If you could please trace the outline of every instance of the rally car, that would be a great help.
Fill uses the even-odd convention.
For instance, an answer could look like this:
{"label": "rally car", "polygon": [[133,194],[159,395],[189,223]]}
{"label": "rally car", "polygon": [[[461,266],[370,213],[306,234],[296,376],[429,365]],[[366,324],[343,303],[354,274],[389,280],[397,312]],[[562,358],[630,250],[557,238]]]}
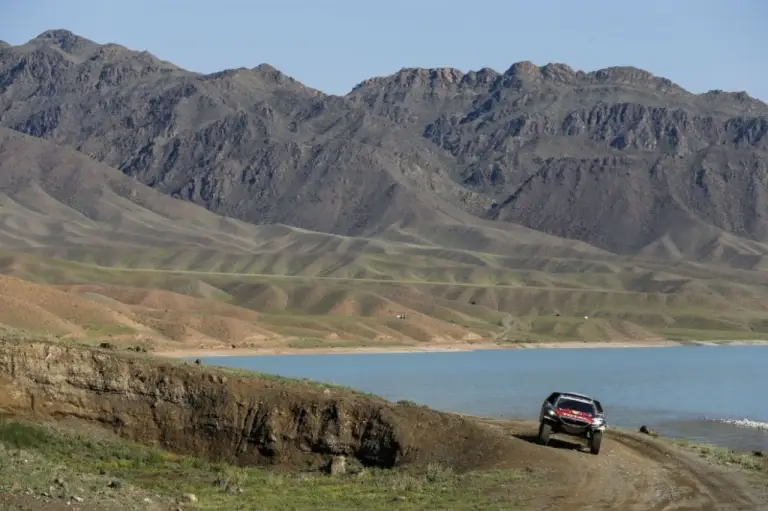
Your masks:
{"label": "rally car", "polygon": [[552,392],[542,405],[539,417],[539,427],[538,438],[541,444],[547,445],[551,434],[563,434],[586,439],[591,453],[597,455],[600,450],[603,433],[606,428],[606,424],[603,409],[600,401],[585,395],[569,392]]}

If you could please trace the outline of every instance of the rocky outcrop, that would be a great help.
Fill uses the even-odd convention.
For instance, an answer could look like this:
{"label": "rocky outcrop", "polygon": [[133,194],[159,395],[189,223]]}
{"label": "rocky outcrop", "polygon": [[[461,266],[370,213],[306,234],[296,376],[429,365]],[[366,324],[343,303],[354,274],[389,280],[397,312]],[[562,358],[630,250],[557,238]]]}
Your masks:
{"label": "rocky outcrop", "polygon": [[505,452],[505,438],[466,419],[416,406],[398,405],[347,390],[272,378],[251,377],[183,363],[103,350],[53,344],[2,342],[0,346],[0,413],[44,419],[78,419],[102,425],[124,437],[144,443],[156,443],[169,450],[243,464],[260,464],[281,467],[324,468],[340,455],[369,466],[388,467],[438,462],[458,469],[492,461]]}

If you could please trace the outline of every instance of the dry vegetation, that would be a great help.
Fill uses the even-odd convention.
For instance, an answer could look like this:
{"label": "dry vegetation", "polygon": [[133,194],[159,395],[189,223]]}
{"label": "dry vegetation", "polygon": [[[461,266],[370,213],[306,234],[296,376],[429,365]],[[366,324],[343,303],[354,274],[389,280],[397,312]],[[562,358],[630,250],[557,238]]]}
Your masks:
{"label": "dry vegetation", "polygon": [[744,452],[740,452],[725,448],[707,444],[696,443],[683,440],[677,440],[672,443],[691,452],[704,459],[715,464],[739,467],[768,476],[768,456],[761,451],[755,451],[750,453]]}

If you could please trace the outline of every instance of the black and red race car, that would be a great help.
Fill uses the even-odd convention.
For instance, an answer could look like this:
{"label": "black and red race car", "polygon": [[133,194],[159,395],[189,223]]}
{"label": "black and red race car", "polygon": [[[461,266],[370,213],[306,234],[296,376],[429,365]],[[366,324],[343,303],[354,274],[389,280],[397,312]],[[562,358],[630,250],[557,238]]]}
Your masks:
{"label": "black and red race car", "polygon": [[547,445],[551,434],[559,433],[587,439],[591,454],[599,454],[603,433],[606,428],[606,423],[603,408],[600,401],[582,394],[567,392],[552,392],[542,405],[539,418],[539,429],[538,438],[543,445]]}

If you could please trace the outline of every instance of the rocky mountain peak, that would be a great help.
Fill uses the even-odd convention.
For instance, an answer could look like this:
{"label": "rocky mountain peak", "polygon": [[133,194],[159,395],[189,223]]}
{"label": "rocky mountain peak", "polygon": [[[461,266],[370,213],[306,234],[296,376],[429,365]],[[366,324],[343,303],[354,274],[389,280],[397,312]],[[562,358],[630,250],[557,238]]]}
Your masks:
{"label": "rocky mountain peak", "polygon": [[582,75],[585,81],[593,83],[607,83],[615,85],[641,86],[656,89],[663,92],[687,92],[669,79],[662,77],[658,77],[645,70],[630,66],[614,66],[587,73]]}
{"label": "rocky mountain peak", "polygon": [[77,35],[68,30],[62,29],[53,29],[45,31],[30,41],[33,44],[42,44],[57,47],[64,52],[71,55],[78,56],[91,52],[100,46],[100,45],[86,38]]}
{"label": "rocky mountain peak", "polygon": [[702,97],[713,103],[727,103],[742,106],[745,110],[745,115],[768,115],[768,104],[758,99],[751,96],[745,91],[732,92],[715,89],[702,94]]}
{"label": "rocky mountain peak", "polygon": [[32,40],[41,41],[51,41],[57,44],[61,44],[68,41],[74,41],[83,40],[87,41],[87,39],[77,35],[70,31],[65,29],[50,29],[41,33]]}
{"label": "rocky mountain peak", "polygon": [[308,93],[314,96],[326,96],[323,92],[308,86],[296,79],[284,73],[268,63],[262,63],[246,72],[256,76],[259,80],[271,87],[287,89],[296,92]]}
{"label": "rocky mountain peak", "polygon": [[461,84],[465,76],[463,72],[454,68],[445,67],[443,68],[403,68],[391,75],[371,78],[363,81],[353,88],[352,91],[368,88],[376,88],[390,86],[401,88],[445,88]]}
{"label": "rocky mountain peak", "polygon": [[484,67],[477,71],[470,71],[464,75],[463,82],[468,85],[473,86],[477,86],[490,87],[501,74],[490,68]]}
{"label": "rocky mountain peak", "polygon": [[564,83],[572,83],[579,74],[572,68],[566,64],[560,63],[550,63],[540,68],[541,75],[547,79]]}
{"label": "rocky mountain peak", "polygon": [[606,84],[651,88],[664,92],[686,92],[682,88],[667,78],[658,77],[645,70],[630,66],[619,66],[604,68],[596,71],[588,72],[574,69],[566,64],[560,63],[549,63],[543,66],[538,66],[529,61],[522,61],[513,64],[503,75],[505,84],[516,83],[533,83],[552,82],[562,85],[580,86],[586,83],[597,84],[601,83]]}
{"label": "rocky mountain peak", "polygon": [[266,63],[262,63],[252,69],[251,71],[263,78],[280,85],[290,83],[294,84],[298,82],[291,77],[283,73],[272,65]]}
{"label": "rocky mountain peak", "polygon": [[508,76],[513,76],[522,78],[539,79],[542,75],[541,68],[530,61],[520,61],[512,64],[508,70],[504,74]]}

